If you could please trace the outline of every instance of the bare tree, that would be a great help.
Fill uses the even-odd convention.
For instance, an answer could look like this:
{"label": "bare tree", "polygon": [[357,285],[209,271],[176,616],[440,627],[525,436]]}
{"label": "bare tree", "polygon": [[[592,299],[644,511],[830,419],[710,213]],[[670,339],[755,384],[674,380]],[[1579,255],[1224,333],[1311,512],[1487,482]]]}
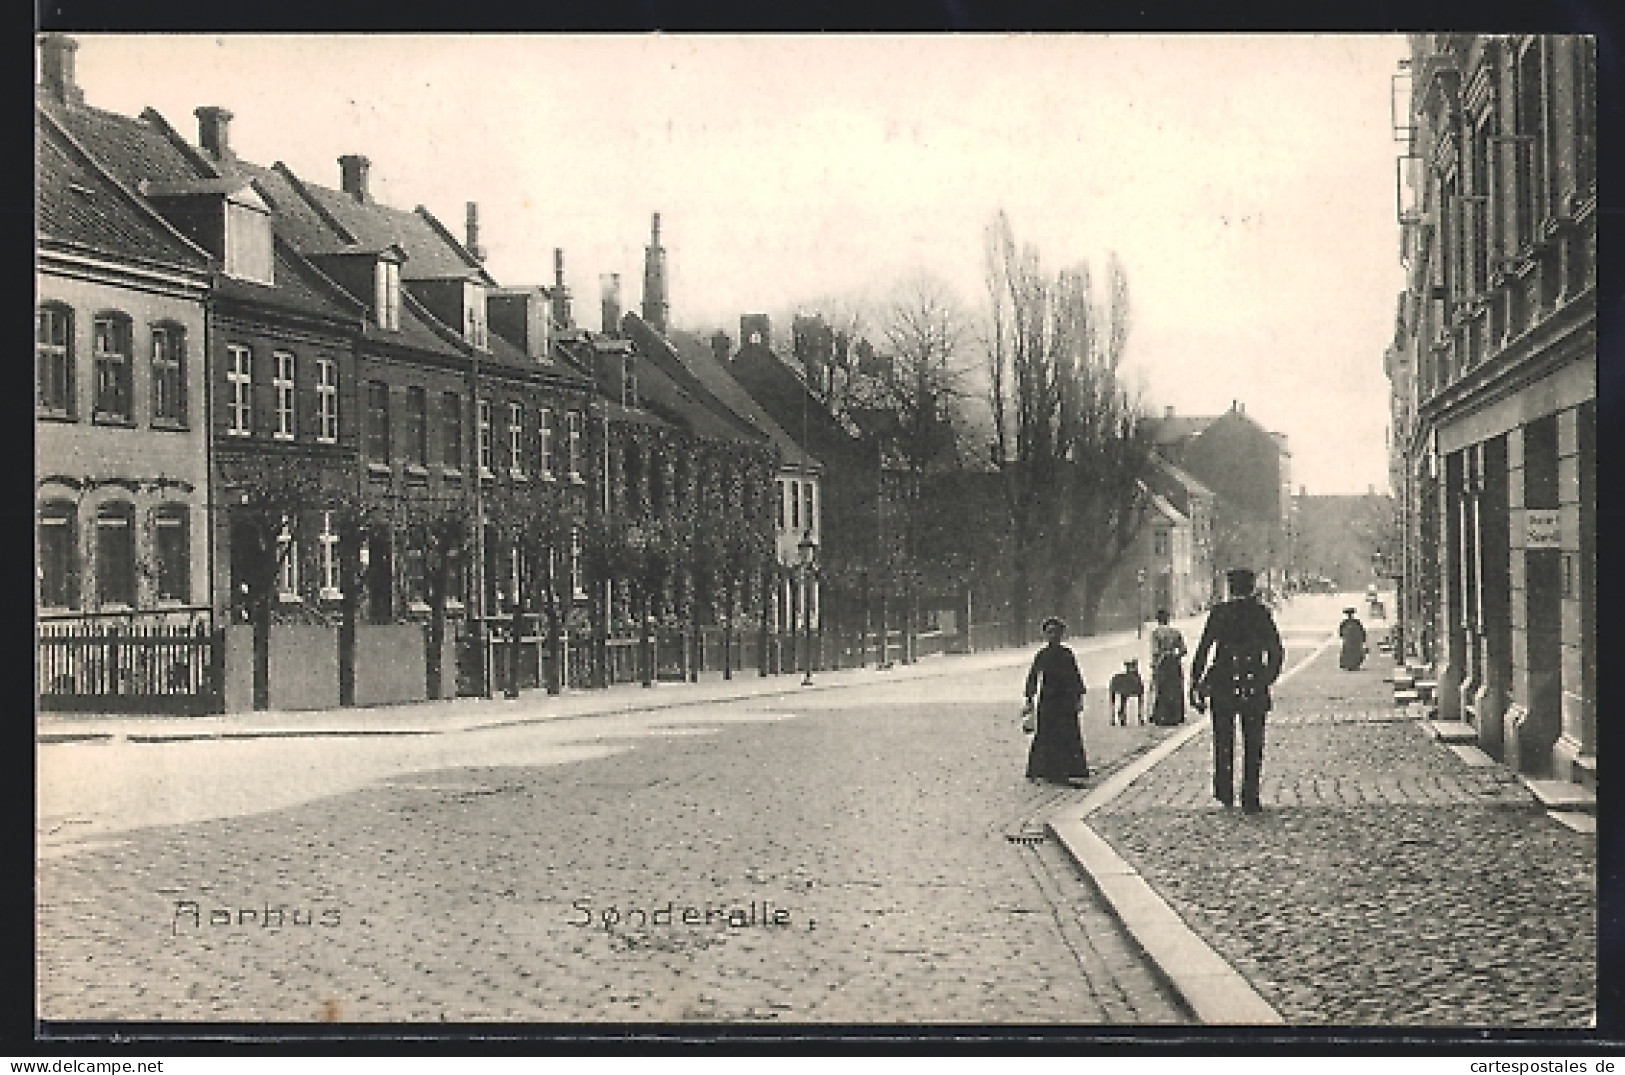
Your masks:
{"label": "bare tree", "polygon": [[1012,607],[1018,638],[1027,639],[1036,585],[1064,608],[1075,598],[1081,632],[1092,633],[1104,584],[1139,531],[1144,500],[1143,480],[1151,457],[1140,403],[1124,387],[1121,366],[1130,326],[1127,278],[1115,256],[1108,265],[1109,295],[1103,309],[1095,303],[1087,264],[1047,275],[1034,245],[1017,246],[1008,218],[1000,212],[987,234],[987,284],[990,303],[987,348],[989,396],[994,424],[993,462],[1000,469],[1012,528]]}

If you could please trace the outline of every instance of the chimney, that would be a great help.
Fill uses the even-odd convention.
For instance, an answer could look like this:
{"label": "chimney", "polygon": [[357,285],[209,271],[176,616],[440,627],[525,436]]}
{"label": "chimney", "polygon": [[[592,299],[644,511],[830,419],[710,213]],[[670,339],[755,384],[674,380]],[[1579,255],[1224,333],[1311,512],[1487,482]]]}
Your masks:
{"label": "chimney", "polygon": [[365,155],[345,155],[338,158],[341,169],[341,182],[342,190],[351,196],[358,202],[365,203],[369,200],[368,181],[370,161]]}
{"label": "chimney", "polygon": [[1165,420],[1172,420],[1175,416],[1175,407],[1169,405],[1165,407],[1164,416]]}
{"label": "chimney", "polygon": [[666,333],[669,307],[666,291],[666,254],[660,239],[660,215],[657,211],[652,217],[651,241],[646,250],[642,312],[643,319],[662,334]]}
{"label": "chimney", "polygon": [[75,71],[75,54],[79,46],[76,40],[66,35],[58,34],[46,34],[40,40],[42,85],[54,99],[64,104],[73,105],[83,104],[84,98],[83,90],[77,86]]}
{"label": "chimney", "polygon": [[469,200],[466,204],[466,248],[476,261],[483,263],[486,256],[485,252],[479,244],[479,228],[477,203]]}
{"label": "chimney", "polygon": [[555,328],[562,331],[574,328],[569,290],[565,283],[564,274],[564,256],[561,248],[554,248],[555,283],[550,295],[552,306],[552,318]]}
{"label": "chimney", "polygon": [[621,319],[620,276],[617,272],[601,277],[601,306],[602,332],[606,335],[618,335]]}
{"label": "chimney", "polygon": [[1299,498],[1304,498],[1307,496],[1307,492],[1306,485],[1300,484],[1299,493]]}
{"label": "chimney", "polygon": [[200,106],[193,111],[198,121],[198,143],[209,157],[217,162],[229,159],[231,155],[229,140],[229,124],[234,115],[229,110],[216,106]]}
{"label": "chimney", "polygon": [[741,348],[754,344],[764,347],[771,347],[769,316],[765,314],[750,314],[740,316],[740,344]]}
{"label": "chimney", "polygon": [[732,341],[726,333],[720,329],[709,338],[714,357],[719,364],[726,365],[729,359]]}

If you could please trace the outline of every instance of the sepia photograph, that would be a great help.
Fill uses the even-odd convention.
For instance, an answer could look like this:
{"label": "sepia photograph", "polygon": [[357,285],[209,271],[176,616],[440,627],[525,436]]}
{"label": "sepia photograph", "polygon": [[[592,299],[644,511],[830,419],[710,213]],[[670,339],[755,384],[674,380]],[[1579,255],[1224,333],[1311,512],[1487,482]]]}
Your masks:
{"label": "sepia photograph", "polygon": [[34,432],[34,1013],[39,1036],[314,1026],[840,1034],[853,1028],[1034,1028],[1174,1041],[1261,1030],[1593,1034],[1597,1027],[1597,39],[1573,34],[233,34],[70,32],[34,37],[36,409]]}

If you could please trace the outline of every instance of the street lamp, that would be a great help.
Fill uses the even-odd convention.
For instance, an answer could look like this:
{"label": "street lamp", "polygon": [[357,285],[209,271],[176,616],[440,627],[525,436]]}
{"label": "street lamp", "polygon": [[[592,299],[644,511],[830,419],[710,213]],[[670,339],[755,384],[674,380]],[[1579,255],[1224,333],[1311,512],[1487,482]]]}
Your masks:
{"label": "street lamp", "polygon": [[1147,576],[1146,568],[1142,567],[1137,569],[1136,576],[1137,585],[1136,634],[1137,638],[1143,637],[1143,633],[1145,617],[1145,587]]}
{"label": "street lamp", "polygon": [[813,573],[818,546],[810,526],[798,544],[802,580],[802,612],[805,642],[805,671],[802,686],[813,685],[813,668],[812,609],[811,605]]}

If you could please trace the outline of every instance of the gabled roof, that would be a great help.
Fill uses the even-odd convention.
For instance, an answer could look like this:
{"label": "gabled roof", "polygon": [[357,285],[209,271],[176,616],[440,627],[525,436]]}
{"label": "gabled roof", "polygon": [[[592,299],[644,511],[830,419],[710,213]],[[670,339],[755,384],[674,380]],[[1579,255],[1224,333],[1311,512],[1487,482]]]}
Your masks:
{"label": "gabled roof", "polygon": [[[259,189],[248,189],[247,177],[215,164],[184,142],[158,113],[148,108],[139,120],[80,105],[67,106],[44,96],[46,121],[59,124],[80,148],[123,187],[143,194],[140,202],[156,215],[150,199],[182,194],[217,195],[251,201],[265,200],[268,208],[275,208]],[[273,243],[273,285],[266,285],[219,275],[214,293],[222,297],[257,302],[274,307],[346,321],[354,320],[358,312],[349,296],[301,258],[296,248],[283,243]]]}
{"label": "gabled roof", "polygon": [[1215,496],[1214,492],[1198,479],[1180,467],[1159,456],[1153,455],[1153,464],[1174,483],[1180,487],[1187,493],[1211,498]]}
{"label": "gabled roof", "polygon": [[397,209],[372,200],[360,201],[348,193],[316,184],[279,165],[278,170],[294,180],[291,185],[314,212],[331,220],[353,239],[352,245],[367,249],[380,249],[389,243],[397,243],[406,251],[407,259],[401,270],[403,280],[459,278],[478,281],[490,287],[496,283],[476,259],[423,206],[414,211]]}
{"label": "gabled roof", "polygon": [[213,266],[209,254],[175,231],[143,201],[107,172],[46,114],[36,110],[36,233],[40,239],[71,245],[139,263],[206,272]]}
{"label": "gabled roof", "polygon": [[877,465],[873,449],[860,442],[817,400],[789,367],[764,344],[748,342],[735,356],[729,368],[730,374],[782,428],[806,429],[806,449],[832,471],[855,466],[869,472]]}
{"label": "gabled roof", "polygon": [[1219,418],[1215,415],[1199,416],[1176,415],[1176,416],[1153,417],[1146,420],[1150,430],[1153,443],[1160,445],[1172,444],[1200,434]]}
{"label": "gabled roof", "polygon": [[821,470],[821,464],[809,454],[766,413],[717,361],[709,345],[690,334],[662,335],[637,314],[629,312],[623,316],[622,327],[648,362],[658,366],[693,398],[708,405],[752,434],[764,437],[780,451],[782,464],[806,470]]}
{"label": "gabled roof", "polygon": [[314,269],[285,244],[273,239],[273,286],[221,274],[216,280],[215,294],[223,298],[260,302],[285,309],[292,309],[309,314],[354,323],[361,319],[362,306]]}

